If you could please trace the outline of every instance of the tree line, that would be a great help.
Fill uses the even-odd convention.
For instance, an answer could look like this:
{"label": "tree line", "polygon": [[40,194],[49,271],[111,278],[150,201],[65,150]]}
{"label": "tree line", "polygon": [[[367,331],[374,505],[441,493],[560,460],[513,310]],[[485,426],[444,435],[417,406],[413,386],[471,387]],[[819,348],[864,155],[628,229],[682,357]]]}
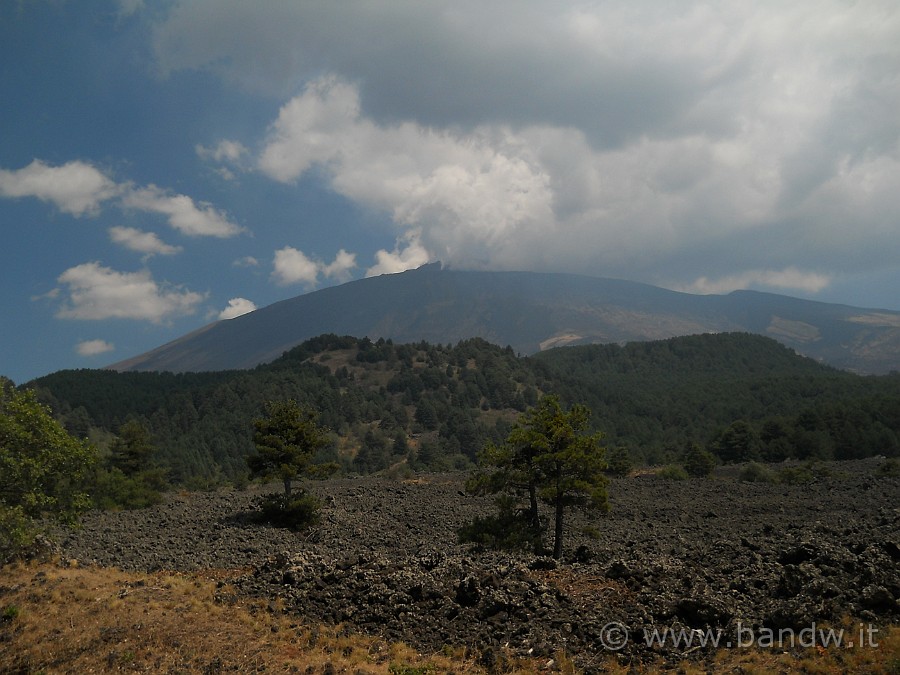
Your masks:
{"label": "tree line", "polygon": [[307,524],[315,518],[319,505],[296,483],[306,477],[341,472],[367,473],[398,465],[419,471],[476,468],[467,488],[497,495],[497,515],[482,517],[460,532],[460,539],[499,546],[528,546],[544,551],[538,501],[551,504],[554,512],[554,557],[562,554],[564,511],[575,504],[606,508],[606,473],[623,473],[636,461],[679,462],[679,470],[694,476],[706,476],[717,463],[812,459],[851,459],[874,455],[900,456],[900,376],[861,377],[805,360],[771,340],[749,335],[709,335],[640,344],[565,348],[528,358],[478,339],[447,345],[395,345],[390,341],[324,335],[298,346],[273,363],[248,371],[184,374],[65,370],[19,388],[0,376],[0,556],[34,538],[38,522],[49,516],[67,525],[86,507],[133,508],[155,503],[169,486],[207,487],[229,480],[239,486],[253,477],[281,479],[285,494],[262,504],[262,518],[285,525]]}
{"label": "tree line", "polygon": [[74,437],[90,439],[107,456],[128,424],[144,429],[151,447],[147,465],[163,469],[168,483],[200,488],[248,479],[246,457],[254,450],[252,421],[264,413],[267,401],[294,400],[318,413],[322,426],[331,430],[332,442],[318,450],[317,463],[333,463],[346,473],[369,473],[400,465],[424,472],[472,468],[482,447],[504,442],[519,416],[548,394],[555,394],[564,405],[583,404],[592,410],[591,430],[603,430],[612,457],[624,453],[632,464],[663,464],[680,458],[693,443],[723,461],[802,459],[846,459],[875,455],[897,456],[900,433],[900,376],[863,377],[830,368],[801,357],[772,340],[747,334],[691,336],[650,343],[566,347],[526,358],[477,338],[452,345],[404,344],[327,334],[307,341],[273,362],[251,370],[207,373],[121,373],[97,370],[61,371],[28,384]]}

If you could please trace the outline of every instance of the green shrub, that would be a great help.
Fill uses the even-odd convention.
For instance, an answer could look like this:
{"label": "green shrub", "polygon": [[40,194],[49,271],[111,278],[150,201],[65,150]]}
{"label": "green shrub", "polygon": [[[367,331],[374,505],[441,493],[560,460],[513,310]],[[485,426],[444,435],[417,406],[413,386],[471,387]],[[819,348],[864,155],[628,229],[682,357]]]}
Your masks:
{"label": "green shrub", "polygon": [[388,668],[390,675],[429,675],[435,671],[435,666],[432,664],[427,664],[420,666],[414,666],[402,664],[391,663]]}
{"label": "green shrub", "polygon": [[889,458],[879,465],[878,469],[876,471],[876,475],[880,477],[900,477],[900,462],[895,458]]}
{"label": "green shrub", "polygon": [[508,495],[501,495],[495,501],[498,511],[494,516],[477,517],[471,522],[457,529],[458,542],[462,544],[471,543],[487,548],[505,550],[517,550],[528,549],[535,550],[540,547],[540,531],[536,532],[529,522],[527,514],[516,509],[517,501]]}
{"label": "green shrub", "polygon": [[162,500],[163,472],[158,469],[149,470],[127,477],[119,468],[99,469],[95,476],[95,482],[93,499],[96,507],[105,510],[113,510],[124,509],[128,510],[144,508],[157,504]]}
{"label": "green shrub", "polygon": [[671,464],[661,469],[657,474],[658,476],[667,480],[683,481],[688,479],[688,474],[683,466],[676,464]]}
{"label": "green shrub", "polygon": [[608,450],[607,455],[607,466],[606,473],[615,476],[627,476],[632,468],[632,461],[630,453],[627,447],[621,446],[617,446]]}
{"label": "green shrub", "polygon": [[33,543],[40,529],[34,521],[26,516],[20,507],[10,507],[0,504],[0,565],[19,555],[24,554]]}
{"label": "green shrub", "polygon": [[36,536],[54,521],[65,526],[76,525],[80,514],[91,506],[87,476],[97,459],[97,450],[87,442],[74,438],[53,417],[50,409],[40,403],[32,390],[18,391],[7,378],[0,377],[0,564],[18,555],[32,554]]}
{"label": "green shrub", "polygon": [[782,468],[777,475],[779,482],[789,485],[799,485],[811,482],[815,478],[809,466],[791,466]]}
{"label": "green shrub", "polygon": [[590,525],[582,527],[581,532],[582,534],[590,539],[595,540],[599,540],[601,537],[601,532],[596,526]]}
{"label": "green shrub", "polygon": [[278,527],[299,531],[305,530],[318,523],[321,506],[321,501],[316,497],[307,493],[303,493],[286,498],[283,494],[269,495],[259,498],[256,502],[259,512],[257,516],[258,521]]}
{"label": "green shrub", "polygon": [[752,482],[773,483],[777,482],[778,477],[775,473],[763,465],[756,462],[749,462],[741,471],[739,475],[739,480],[746,482]]}
{"label": "green shrub", "polygon": [[0,614],[0,624],[13,621],[15,619],[19,616],[20,612],[19,608],[14,605],[7,605]]}
{"label": "green shrub", "polygon": [[715,468],[717,461],[715,456],[695,443],[690,443],[685,452],[683,458],[683,464],[684,468],[689,475],[695,477],[708,477]]}
{"label": "green shrub", "polygon": [[241,471],[235,475],[232,481],[233,488],[237,491],[245,492],[248,488],[250,483],[250,477],[247,471]]}

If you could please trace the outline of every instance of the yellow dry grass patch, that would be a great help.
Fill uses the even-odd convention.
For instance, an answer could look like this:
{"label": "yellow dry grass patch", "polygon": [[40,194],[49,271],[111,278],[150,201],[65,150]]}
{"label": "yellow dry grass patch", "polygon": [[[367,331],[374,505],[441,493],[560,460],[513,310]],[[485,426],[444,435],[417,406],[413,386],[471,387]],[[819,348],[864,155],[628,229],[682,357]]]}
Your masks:
{"label": "yellow dry grass patch", "polygon": [[[208,570],[194,574],[158,573],[132,573],[106,568],[44,563],[8,566],[0,569],[0,673],[96,673],[121,672],[202,673],[235,672],[420,675],[487,672],[464,646],[448,647],[436,654],[420,654],[409,646],[328,626],[310,626],[282,610],[281,600],[255,601],[235,595],[226,582],[244,571]],[[711,655],[695,654],[679,662],[617,660],[615,653],[592,663],[592,669],[612,673],[672,672],[693,673],[859,673],[900,674],[900,627],[882,627],[877,635],[878,647],[861,649],[723,649]],[[578,579],[558,571],[542,574],[548,582],[585,600],[615,600],[626,591],[607,580]],[[572,655],[558,654],[555,659],[534,661],[501,656],[497,670],[504,673],[577,672]],[[858,623],[846,621],[848,634],[857,630]]]}
{"label": "yellow dry grass patch", "polygon": [[374,637],[350,634],[335,627],[309,627],[280,611],[279,602],[255,602],[238,598],[225,586],[218,589],[221,599],[217,601],[217,582],[201,575],[161,573],[139,574],[104,568],[35,564],[3,567],[0,586],[0,673],[175,672],[179,673],[256,672],[348,673],[429,672],[479,672],[472,661],[458,654],[425,656],[402,644],[390,644]]}

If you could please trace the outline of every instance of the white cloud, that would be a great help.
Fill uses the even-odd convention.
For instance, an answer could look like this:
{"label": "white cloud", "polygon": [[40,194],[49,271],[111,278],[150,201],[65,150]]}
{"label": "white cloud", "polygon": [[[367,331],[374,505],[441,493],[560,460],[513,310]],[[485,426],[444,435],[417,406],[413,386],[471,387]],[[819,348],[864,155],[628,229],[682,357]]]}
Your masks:
{"label": "white cloud", "polygon": [[300,250],[288,246],[275,252],[272,277],[279,285],[288,285],[301,282],[308,286],[313,286],[317,283],[319,271],[319,264],[309,258]]}
{"label": "white cloud", "polygon": [[301,283],[309,287],[313,287],[318,284],[320,275],[337,280],[346,280],[351,270],[356,267],[355,254],[347,253],[344,249],[340,249],[333,262],[327,264],[310,258],[300,250],[288,246],[275,252],[273,267],[272,278],[278,285],[286,285]]}
{"label": "white cloud", "polygon": [[256,310],[257,306],[251,301],[241,297],[230,299],[227,307],[218,314],[218,319],[223,320],[232,319]]}
{"label": "white cloud", "polygon": [[108,229],[110,240],[131,250],[151,256],[156,254],[163,255],[173,255],[179,253],[184,249],[178,246],[173,246],[165,243],[155,233],[142,231],[134,228],[119,226],[115,226]]}
{"label": "white cloud", "polygon": [[220,141],[214,148],[208,148],[199,144],[195,146],[195,150],[202,159],[212,160],[218,162],[224,162],[237,163],[250,152],[244,145],[239,142],[225,139]]}
{"label": "white cloud", "polygon": [[56,314],[61,318],[96,320],[115,318],[146,320],[157,323],[176,316],[193,314],[205,295],[156,282],[147,270],[130,273],[117,271],[95,262],[89,262],[70,268],[57,278],[59,283],[65,285],[66,301]]}
{"label": "white cloud", "polygon": [[[153,42],[161,72],[204,68],[253,90],[284,97],[307,86],[282,106],[255,161],[258,169],[275,180],[290,184],[315,167],[339,195],[393,217],[400,239],[417,231],[419,245],[434,258],[458,267],[550,269],[687,284],[702,273],[708,284],[748,282],[778,288],[817,288],[821,269],[839,275],[895,266],[900,246],[900,62],[900,8],[892,1],[797,0],[791,3],[611,2],[498,2],[371,3],[350,8],[343,3],[283,3],[262,13],[238,0],[195,0],[175,6],[156,27]],[[373,270],[403,268],[402,243],[396,251],[380,251]],[[779,279],[768,270],[814,270]]]}
{"label": "white cloud", "polygon": [[341,281],[349,280],[351,272],[356,266],[356,254],[348,252],[341,248],[336,255],[335,259],[330,263],[321,268],[322,273],[325,277]]}
{"label": "white cloud", "polygon": [[232,265],[235,267],[255,267],[259,265],[259,260],[252,256],[245,256],[234,261],[233,261]]}
{"label": "white cloud", "polygon": [[32,163],[21,169],[14,171],[0,169],[0,196],[13,198],[32,197],[51,202],[62,211],[77,216],[89,215],[97,213],[101,203],[116,196],[119,190],[117,184],[92,166],[81,161],[73,161],[57,167],[50,166],[39,160],[35,159]]}
{"label": "white cloud", "polygon": [[513,240],[553,222],[551,182],[531,148],[509,129],[479,129],[467,135],[429,129],[410,122],[383,128],[360,116],[357,89],[330,76],[313,82],[304,93],[284,106],[272,127],[258,167],[273,179],[284,182],[294,181],[316,164],[330,171],[332,187],[341,194],[375,208],[387,210],[401,228],[420,230],[423,242],[449,264],[501,257]]}
{"label": "white cloud", "polygon": [[209,236],[223,238],[235,236],[243,231],[241,227],[229,221],[228,216],[207,203],[196,204],[191,197],[179,194],[172,194],[152,184],[144,188],[134,189],[125,194],[122,200],[123,205],[129,208],[163,214],[167,217],[170,226],[188,236]]}
{"label": "white cloud", "polygon": [[[166,215],[170,226],[188,236],[210,236],[222,238],[232,237],[245,230],[232,222],[225,213],[204,202],[197,203],[189,196],[171,193],[152,184],[142,188],[136,188],[129,184],[117,184],[91,165],[80,161],[74,161],[54,167],[35,159],[30,165],[15,171],[0,169],[0,197],[14,198],[33,197],[52,203],[62,211],[78,216],[99,214],[102,203],[115,199],[115,203],[121,207]],[[115,235],[117,243],[137,242],[136,229],[128,233],[121,227]],[[139,245],[152,248],[148,253],[162,253],[158,242],[152,242],[145,237]]]}
{"label": "white cloud", "polygon": [[[292,182],[316,165],[323,169],[337,192],[361,204],[390,213],[403,235],[414,235],[418,246],[407,253],[380,251],[371,272],[405,269],[430,257],[458,267],[558,269],[663,280],[662,267],[696,269],[697,250],[716,250],[718,255],[706,257],[727,268],[763,269],[772,262],[768,248],[737,245],[749,233],[770,229],[773,223],[793,221],[792,228],[844,226],[845,221],[799,202],[785,179],[785,167],[820,112],[813,108],[786,118],[787,130],[778,128],[779,117],[760,105],[756,121],[717,135],[694,133],[642,137],[618,147],[598,148],[576,127],[483,125],[467,132],[434,129],[411,122],[380,125],[362,115],[358,88],[331,75],[317,79],[283,107],[271,128],[257,163],[262,172],[281,182]],[[882,231],[898,211],[892,187],[900,173],[888,170],[897,160],[860,160],[872,169],[847,171],[822,184],[839,203],[829,206],[837,214],[842,203],[858,213],[873,212],[865,221],[869,230]],[[818,263],[812,246],[786,246],[786,261],[818,268],[845,249],[820,236]],[[864,204],[882,204],[877,208],[858,205],[861,182],[870,190]]]}
{"label": "white cloud", "polygon": [[115,350],[114,344],[100,339],[83,341],[77,344],[75,349],[78,354],[82,356],[93,356],[113,351]]}
{"label": "white cloud", "polygon": [[283,182],[294,181],[313,165],[338,159],[346,147],[354,151],[358,143],[344,136],[349,133],[358,136],[365,131],[358,126],[360,112],[358,94],[356,88],[332,76],[321,78],[311,83],[303,94],[294,98],[282,107],[276,121],[272,126],[267,143],[259,159],[259,168],[273,179]]}
{"label": "white cloud", "polygon": [[828,287],[832,280],[829,276],[812,272],[807,272],[793,268],[787,268],[783,270],[751,270],[715,279],[700,277],[690,284],[678,289],[687,292],[703,294],[725,294],[736,290],[754,287],[763,287],[772,289],[801,291],[816,293]]}
{"label": "white cloud", "polygon": [[121,18],[126,18],[144,9],[144,0],[117,0],[118,8],[118,16]]}
{"label": "white cloud", "polygon": [[386,274],[392,274],[401,272],[411,269],[415,269],[429,262],[431,257],[426,249],[422,246],[417,233],[413,233],[406,237],[405,246],[402,250],[397,246],[391,253],[383,249],[376,252],[376,264],[365,271],[365,277],[371,277]]}

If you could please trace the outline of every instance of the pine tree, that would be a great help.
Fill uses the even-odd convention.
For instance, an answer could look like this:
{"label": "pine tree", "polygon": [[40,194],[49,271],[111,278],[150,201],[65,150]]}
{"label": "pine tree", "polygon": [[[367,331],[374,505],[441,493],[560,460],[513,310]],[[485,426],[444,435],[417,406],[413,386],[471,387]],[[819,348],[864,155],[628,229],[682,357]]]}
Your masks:
{"label": "pine tree", "polygon": [[330,438],[326,429],[318,425],[318,414],[313,410],[301,407],[294,399],[282,402],[269,402],[266,407],[266,416],[254,420],[254,438],[257,454],[248,457],[247,462],[253,476],[267,478],[277,477],[283,482],[285,502],[290,501],[293,482],[307,473],[317,452],[330,444]]}
{"label": "pine tree", "polygon": [[587,434],[591,411],[584,405],[574,405],[567,411],[562,408],[557,396],[546,396],[539,401],[538,406],[524,413],[505,441],[501,445],[487,444],[480,456],[480,468],[469,484],[471,490],[490,493],[528,494],[529,525],[539,530],[538,499],[554,507],[554,540],[553,557],[558,559],[562,556],[564,536],[564,516],[566,508],[575,505],[583,505],[603,511],[608,509],[605,450],[600,443],[601,433]]}

